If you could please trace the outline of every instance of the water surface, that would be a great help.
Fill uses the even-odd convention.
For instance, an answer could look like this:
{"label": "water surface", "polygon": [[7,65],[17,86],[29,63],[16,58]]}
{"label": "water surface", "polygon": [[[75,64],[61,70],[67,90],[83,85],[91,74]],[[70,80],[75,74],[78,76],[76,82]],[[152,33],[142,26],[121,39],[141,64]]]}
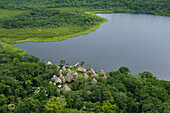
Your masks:
{"label": "water surface", "polygon": [[87,67],[91,67],[98,71],[102,69],[107,72],[119,69],[119,67],[124,66],[128,66],[132,72],[132,74],[137,74],[144,71],[149,71],[153,73],[157,78],[161,79],[170,80],[170,17],[150,15],[140,14],[97,14],[100,16],[108,19],[108,22],[102,24],[100,28],[93,32],[86,35],[83,35],[58,42],[46,42],[38,43],[30,42],[18,44],[14,44],[18,47],[26,50],[28,54],[34,55],[40,57],[38,58],[49,60],[57,64],[62,59],[66,60],[70,65],[76,64],[77,62],[84,61],[87,65]]}

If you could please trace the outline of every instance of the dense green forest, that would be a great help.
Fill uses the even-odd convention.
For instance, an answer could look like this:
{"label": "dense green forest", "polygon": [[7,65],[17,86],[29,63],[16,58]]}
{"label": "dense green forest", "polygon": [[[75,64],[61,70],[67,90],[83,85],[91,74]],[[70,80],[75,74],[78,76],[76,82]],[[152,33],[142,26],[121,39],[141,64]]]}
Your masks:
{"label": "dense green forest", "polygon": [[88,26],[97,25],[95,24],[102,21],[102,18],[97,17],[93,17],[89,15],[84,15],[80,13],[77,11],[76,13],[63,11],[57,10],[35,10],[31,11],[16,15],[13,17],[2,18],[0,21],[0,27],[3,28],[11,29],[14,28],[34,27],[52,27],[69,26]]}
{"label": "dense green forest", "polygon": [[148,13],[164,15],[169,15],[170,13],[170,1],[168,0],[1,0],[0,3],[0,8],[13,9],[26,9],[45,8],[50,8],[69,7],[86,7],[98,9],[116,9],[117,11],[121,10],[125,11],[129,10],[130,11],[144,13]]}
{"label": "dense green forest", "polygon": [[[137,75],[130,74],[130,70],[126,67],[121,67],[119,70],[110,72],[106,74],[103,72],[96,72],[92,69],[88,69],[84,71],[79,70],[76,68],[82,68],[85,62],[81,62],[80,67],[73,66],[71,67],[62,60],[59,65],[53,64],[46,65],[44,61],[40,61],[37,57],[30,55],[22,55],[24,54],[21,49],[18,53],[10,51],[12,50],[7,47],[7,44],[2,43],[4,44],[0,44],[0,112],[3,113],[15,112],[16,113],[40,113],[44,112],[57,113],[119,113],[123,112],[126,113],[170,113],[170,81],[160,80],[155,77],[154,78],[152,73],[146,71]],[[64,76],[66,81],[54,82],[61,84],[61,88],[58,88],[56,84],[53,84],[54,74],[57,78],[61,76],[61,74]],[[63,87],[67,85],[71,89],[64,91]],[[73,76],[76,75],[73,80],[66,78],[69,76]],[[35,91],[38,87],[40,89],[36,94]],[[87,75],[89,78],[84,79]],[[67,73],[72,73],[70,75]]]}

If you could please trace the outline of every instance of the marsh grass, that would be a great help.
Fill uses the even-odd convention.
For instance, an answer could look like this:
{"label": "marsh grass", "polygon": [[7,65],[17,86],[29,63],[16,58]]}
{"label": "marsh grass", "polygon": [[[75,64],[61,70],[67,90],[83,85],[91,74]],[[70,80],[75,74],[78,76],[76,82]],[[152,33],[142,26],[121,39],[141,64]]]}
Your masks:
{"label": "marsh grass", "polygon": [[[44,27],[22,28],[18,28],[10,29],[0,28],[0,40],[1,40],[8,43],[14,43],[33,42],[44,42],[55,41],[59,41],[67,39],[71,37],[79,36],[80,35],[87,34],[95,30],[100,27],[100,24],[107,21],[108,20],[100,17],[97,17],[95,12],[92,12],[92,9],[80,8],[81,9],[75,8],[50,8],[49,10],[53,9],[54,10],[73,11],[73,12],[77,11],[82,13],[85,15],[89,15],[93,17],[101,18],[101,21],[97,22],[93,22],[96,24],[88,26],[70,25],[57,27],[53,26],[54,27],[47,27],[49,26]],[[11,11],[7,10],[7,13],[9,13],[5,16],[9,16],[11,12],[12,13],[17,14],[24,12],[22,11]],[[5,9],[0,15],[0,17],[3,17],[5,12]]]}
{"label": "marsh grass", "polygon": [[24,13],[26,11],[18,10],[12,10],[0,9],[0,18],[10,16],[15,16],[13,15]]}
{"label": "marsh grass", "polygon": [[15,46],[11,44],[7,44],[3,42],[0,42],[0,50],[1,48],[0,52],[1,50],[6,51],[12,53],[13,53],[17,54],[22,55],[26,54],[26,51],[23,49],[18,49],[17,46]]}
{"label": "marsh grass", "polygon": [[[80,35],[87,34],[91,32],[96,30],[96,29],[100,27],[100,25],[102,22],[101,22],[97,24],[97,25],[89,27],[73,26],[64,27],[50,28],[36,28],[18,29],[6,29],[0,28],[0,40],[1,40],[8,43],[15,43],[32,42],[44,42],[55,41],[59,41],[67,39],[71,37],[79,36]],[[103,19],[103,22],[107,21],[106,19]]]}

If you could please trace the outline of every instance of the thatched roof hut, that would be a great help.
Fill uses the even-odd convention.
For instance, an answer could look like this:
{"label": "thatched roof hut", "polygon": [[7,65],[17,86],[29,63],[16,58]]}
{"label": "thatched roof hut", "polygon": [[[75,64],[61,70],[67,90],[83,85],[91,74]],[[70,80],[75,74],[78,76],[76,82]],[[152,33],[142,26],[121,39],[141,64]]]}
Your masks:
{"label": "thatched roof hut", "polygon": [[62,88],[64,93],[65,92],[72,90],[66,85]]}
{"label": "thatched roof hut", "polygon": [[69,72],[65,77],[66,82],[71,82],[73,79],[73,74],[72,76]]}
{"label": "thatched roof hut", "polygon": [[93,78],[95,78],[99,76],[95,73],[92,73],[91,76]]}
{"label": "thatched roof hut", "polygon": [[62,78],[64,77],[61,73],[59,77],[60,79],[64,79]]}
{"label": "thatched roof hut", "polygon": [[107,80],[107,76],[104,75],[102,78],[103,80]]}
{"label": "thatched roof hut", "polygon": [[66,82],[65,78],[61,73],[59,77],[61,79],[64,84]]}
{"label": "thatched roof hut", "polygon": [[53,81],[55,81],[56,78],[57,80],[57,76],[56,75],[52,75],[54,76],[50,79]]}
{"label": "thatched roof hut", "polygon": [[87,81],[89,77],[86,73],[83,77],[83,80],[86,81]]}
{"label": "thatched roof hut", "polygon": [[97,81],[94,77],[93,80],[89,83],[91,84],[95,84],[96,86],[97,82]]}
{"label": "thatched roof hut", "polygon": [[95,71],[91,68],[90,70],[91,74],[91,77],[94,78],[98,77],[98,76]]}
{"label": "thatched roof hut", "polygon": [[55,80],[56,85],[57,84],[61,84],[62,82],[60,78],[58,76]]}
{"label": "thatched roof hut", "polygon": [[68,73],[72,73],[74,72],[70,69],[67,69]]}
{"label": "thatched roof hut", "polygon": [[83,73],[87,71],[84,67],[78,67],[76,70],[80,72],[84,72]]}
{"label": "thatched roof hut", "polygon": [[73,75],[74,78],[78,78],[78,73],[76,72],[74,72]]}
{"label": "thatched roof hut", "polygon": [[95,72],[91,67],[90,71],[91,73],[95,73]]}
{"label": "thatched roof hut", "polygon": [[34,92],[35,94],[39,92],[40,91],[40,87],[38,87]]}
{"label": "thatched roof hut", "polygon": [[52,65],[52,64],[49,60],[46,65]]}
{"label": "thatched roof hut", "polygon": [[64,67],[62,67],[62,71],[66,71],[67,69]]}
{"label": "thatched roof hut", "polygon": [[103,75],[105,75],[105,74],[104,70],[102,70],[99,72]]}
{"label": "thatched roof hut", "polygon": [[60,71],[57,73],[62,74],[62,70],[58,70]]}

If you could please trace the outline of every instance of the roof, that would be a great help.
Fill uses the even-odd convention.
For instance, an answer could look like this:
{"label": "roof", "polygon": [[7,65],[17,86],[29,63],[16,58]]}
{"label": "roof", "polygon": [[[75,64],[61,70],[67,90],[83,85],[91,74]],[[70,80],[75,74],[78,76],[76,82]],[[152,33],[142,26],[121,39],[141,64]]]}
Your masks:
{"label": "roof", "polygon": [[62,70],[58,70],[60,71],[57,73],[61,74]]}
{"label": "roof", "polygon": [[74,78],[78,78],[78,73],[76,72],[74,72],[73,75]]}
{"label": "roof", "polygon": [[95,73],[95,72],[91,67],[90,71],[91,73]]}
{"label": "roof", "polygon": [[73,79],[73,74],[72,76],[69,72],[65,77],[65,79],[67,82],[71,82]]}
{"label": "roof", "polygon": [[93,78],[95,78],[99,76],[95,73],[92,73],[91,76]]}
{"label": "roof", "polygon": [[92,78],[96,78],[98,76],[95,71],[91,68],[90,71],[91,72],[91,76]]}
{"label": "roof", "polygon": [[78,67],[76,70],[80,72],[84,72],[83,73],[87,71],[84,67]]}
{"label": "roof", "polygon": [[62,78],[64,77],[61,73],[59,77],[60,79],[64,79]]}
{"label": "roof", "polygon": [[55,83],[60,84],[62,83],[61,79],[58,77],[55,79]]}
{"label": "roof", "polygon": [[64,84],[66,82],[65,78],[61,73],[59,77],[63,82]]}
{"label": "roof", "polygon": [[97,81],[94,77],[93,80],[89,83],[91,84],[95,84],[96,86],[97,82]]}
{"label": "roof", "polygon": [[50,79],[53,81],[55,81],[56,78],[57,80],[57,76],[56,75],[52,75],[54,76]]}
{"label": "roof", "polygon": [[86,73],[83,77],[84,80],[88,80],[89,77]]}
{"label": "roof", "polygon": [[99,72],[103,75],[105,75],[105,74],[104,70],[102,70]]}
{"label": "roof", "polygon": [[64,67],[62,67],[62,71],[66,71],[66,68]]}
{"label": "roof", "polygon": [[39,92],[40,91],[40,87],[38,87],[34,92],[35,94]]}
{"label": "roof", "polygon": [[65,92],[72,90],[66,85],[62,88],[64,93]]}
{"label": "roof", "polygon": [[68,73],[72,73],[74,72],[70,69],[67,69]]}
{"label": "roof", "polygon": [[107,80],[107,76],[104,75],[102,78],[103,80]]}
{"label": "roof", "polygon": [[52,64],[49,60],[46,65],[52,65]]}

